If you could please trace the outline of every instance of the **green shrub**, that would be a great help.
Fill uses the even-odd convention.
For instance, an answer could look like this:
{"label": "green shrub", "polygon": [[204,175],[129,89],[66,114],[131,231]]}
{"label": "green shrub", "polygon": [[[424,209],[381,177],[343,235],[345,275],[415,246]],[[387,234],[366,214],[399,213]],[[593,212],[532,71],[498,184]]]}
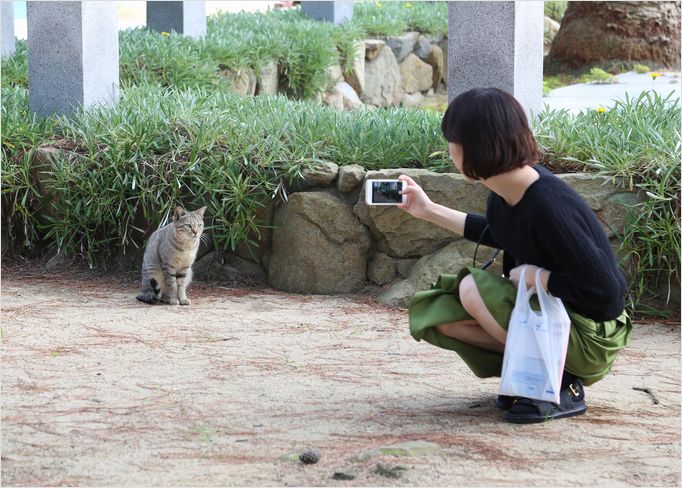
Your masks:
{"label": "green shrub", "polygon": [[28,88],[28,68],[27,45],[26,40],[21,40],[17,39],[15,53],[11,56],[2,58],[0,66],[2,87],[8,87],[13,86],[17,87]]}
{"label": "green shrub", "polygon": [[647,73],[651,71],[649,67],[649,66],[641,64],[635,64],[633,68],[634,71],[639,74],[643,74]]}
{"label": "green shrub", "polygon": [[[257,233],[265,223],[256,220],[257,209],[274,199],[284,197],[288,185],[299,177],[302,168],[320,160],[342,164],[359,163],[370,169],[394,167],[423,167],[435,170],[450,169],[439,127],[439,114],[399,109],[345,112],[307,102],[295,102],[282,97],[242,97],[212,90],[186,90],[160,89],[155,85],[143,85],[125,90],[116,108],[91,110],[68,119],[46,118],[42,125],[21,127],[20,119],[8,121],[17,127],[6,132],[3,141],[3,222],[18,230],[28,218],[26,241],[29,248],[38,238],[28,202],[33,196],[28,171],[28,157],[16,149],[21,141],[33,148],[41,144],[62,148],[63,156],[55,161],[51,177],[56,183],[56,202],[40,233],[66,253],[81,255],[91,263],[113,251],[119,254],[131,246],[141,246],[148,229],[140,229],[135,222],[146,221],[156,227],[177,203],[192,208],[208,205],[207,215],[216,245],[225,250]],[[26,91],[17,88],[3,91],[3,115],[13,110],[26,112]]]}
{"label": "green shrub", "polygon": [[567,3],[569,3],[566,0],[562,1],[544,1],[544,15],[549,17],[560,23],[567,8]]}
{"label": "green shrub", "polygon": [[565,111],[543,111],[533,127],[538,140],[545,149],[548,160],[561,160],[580,165],[587,171],[610,176],[627,189],[640,189],[647,197],[645,202],[633,208],[621,239],[620,256],[624,267],[631,277],[630,303],[642,311],[649,299],[656,296],[662,287],[680,279],[680,170],[680,101],[669,96],[664,98],[654,92],[644,92],[637,98],[617,101],[612,108],[602,112],[586,111],[574,116]]}
{"label": "green shrub", "polygon": [[359,26],[370,35],[395,35],[414,30],[425,34],[440,35],[448,34],[448,13],[447,2],[400,2],[388,1],[386,2],[359,2],[354,5],[353,23]]}
{"label": "green shrub", "polygon": [[607,72],[602,69],[597,67],[592,67],[589,72],[581,76],[578,81],[581,83],[609,84],[619,83],[618,82],[617,78],[613,75]]}

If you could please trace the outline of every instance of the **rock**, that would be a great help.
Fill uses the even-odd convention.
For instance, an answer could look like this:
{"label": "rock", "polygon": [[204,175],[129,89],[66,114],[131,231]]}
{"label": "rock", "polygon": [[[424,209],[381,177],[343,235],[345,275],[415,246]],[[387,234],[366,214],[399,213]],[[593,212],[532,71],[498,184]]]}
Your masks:
{"label": "rock", "polygon": [[405,107],[420,107],[423,102],[425,98],[420,91],[415,93],[406,93],[402,101],[402,105]]}
{"label": "rock", "polygon": [[258,77],[257,76],[256,93],[258,95],[275,95],[278,93],[279,79],[279,69],[275,60],[271,60],[262,68]]}
{"label": "rock", "polygon": [[376,59],[386,45],[385,41],[376,39],[370,39],[364,41],[365,47],[365,59],[371,61]]}
{"label": "rock", "polygon": [[396,265],[390,257],[383,253],[377,252],[371,256],[368,263],[367,276],[369,280],[379,285],[383,285],[391,282],[398,276]]}
{"label": "rock", "polygon": [[392,49],[398,63],[402,62],[408,55],[412,53],[420,35],[418,32],[408,32],[403,35],[395,37],[389,37],[386,41],[386,45]]}
{"label": "rock", "polygon": [[430,34],[425,35],[425,36],[429,43],[434,44],[438,44],[442,42],[444,38],[444,36],[439,34],[438,35]]}
{"label": "rock", "polygon": [[338,81],[343,81],[344,75],[343,77],[343,72],[341,67],[338,63],[334,65],[330,66],[327,70],[332,85],[335,85]]}
{"label": "rock", "polygon": [[418,260],[417,258],[404,258],[402,259],[395,259],[397,270],[399,275],[404,278],[408,276],[412,268]]}
{"label": "rock", "polygon": [[343,470],[337,471],[333,473],[332,479],[337,480],[352,480],[356,478],[357,477],[357,473],[355,470],[351,469],[345,469]]}
{"label": "rock", "polygon": [[[356,92],[351,85],[345,82],[341,82],[336,84],[336,91],[341,94],[342,98],[343,105],[343,109],[355,109],[362,106],[363,104],[360,98]],[[364,84],[364,78],[363,81]]]}
{"label": "rock", "polygon": [[341,166],[339,169],[337,187],[340,192],[347,193],[352,191],[359,187],[363,183],[366,172],[365,168],[363,166],[355,164]]}
{"label": "rock", "polygon": [[325,294],[354,292],[363,288],[366,282],[367,252],[370,246],[369,232],[353,215],[350,208],[339,196],[326,192],[300,192],[290,195],[289,200],[275,211],[272,250],[269,267],[269,281],[274,288],[291,292]]}
{"label": "rock", "polygon": [[346,82],[351,86],[357,95],[362,94],[365,84],[365,69],[366,45],[364,41],[359,41],[355,43],[355,54],[352,60],[349,60],[351,67],[350,73],[345,75]]}
{"label": "rock", "polygon": [[344,110],[344,99],[343,94],[335,88],[330,92],[323,92],[323,103],[338,110]]}
{"label": "rock", "polygon": [[[444,38],[441,42],[438,43],[438,47],[441,49],[443,58],[443,66],[442,79],[447,88],[448,80],[448,38]],[[435,87],[436,89],[439,87]]]}
{"label": "rock", "polygon": [[432,67],[432,83],[433,89],[437,91],[440,86],[441,81],[443,81],[444,77],[444,63],[443,52],[441,48],[437,45],[433,45],[430,53],[424,61]]}
{"label": "rock", "polygon": [[419,59],[415,54],[409,54],[402,63],[398,64],[401,76],[401,85],[406,93],[412,93],[426,91],[432,86],[433,68],[428,64]]}
{"label": "rock", "polygon": [[390,466],[384,463],[380,462],[377,464],[375,472],[379,475],[384,477],[393,478],[400,478],[404,472],[407,468],[400,466]]}
{"label": "rock", "polygon": [[390,306],[407,307],[416,291],[426,290],[430,289],[432,283],[436,282],[440,274],[456,274],[464,267],[471,266],[475,248],[475,243],[464,239],[459,239],[433,254],[422,257],[414,265],[409,273],[408,278],[396,284],[379,296],[379,301]]}
{"label": "rock", "polygon": [[208,253],[208,254],[194,263],[193,268],[194,277],[198,280],[203,281],[234,282],[243,284],[254,285],[264,284],[267,279],[267,275],[261,266],[238,256],[233,254],[222,255],[216,251]]}
{"label": "rock", "polygon": [[560,28],[560,24],[558,22],[547,16],[544,16],[544,35],[543,39],[544,55],[548,54],[553,40],[558,32]]}
{"label": "rock", "polygon": [[380,456],[390,456],[413,457],[430,455],[437,453],[440,449],[439,445],[431,442],[423,441],[408,441],[406,442],[388,445],[369,450],[362,453],[355,457],[356,460],[361,461],[367,460],[373,457]]}
{"label": "rock", "polygon": [[221,64],[221,74],[231,83],[233,91],[242,96],[254,96],[256,89],[256,83],[257,79],[254,71],[248,68],[243,68],[236,70],[229,68]]}
{"label": "rock", "polygon": [[430,54],[432,48],[431,44],[425,36],[421,35],[418,40],[414,47],[414,54],[424,61]]}
{"label": "rock", "polygon": [[[374,239],[376,250],[397,258],[420,257],[438,250],[458,237],[452,232],[425,221],[414,218],[404,211],[394,207],[369,207],[364,203],[364,187],[353,210],[363,224],[367,225]],[[401,174],[406,174],[414,179],[434,202],[469,213],[484,214],[488,191],[483,185],[466,183],[461,175],[453,173],[441,174],[422,169],[389,169],[380,171],[369,171],[364,179],[396,178]]]}
{"label": "rock", "polygon": [[305,189],[317,187],[328,187],[335,181],[338,175],[339,168],[336,164],[329,162],[318,162],[320,163],[315,163],[309,168],[304,168],[301,172],[303,180],[300,184],[301,189]]}
{"label": "rock", "polygon": [[45,270],[49,273],[58,274],[64,272],[68,266],[70,266],[73,262],[73,257],[68,257],[62,252],[57,252],[53,257],[49,259],[45,266]]}
{"label": "rock", "polygon": [[395,57],[390,49],[382,49],[377,57],[373,60],[366,63],[365,76],[365,87],[361,96],[361,99],[364,103],[382,107],[392,106],[396,105],[402,100],[404,93],[401,87],[401,77],[397,62]]}

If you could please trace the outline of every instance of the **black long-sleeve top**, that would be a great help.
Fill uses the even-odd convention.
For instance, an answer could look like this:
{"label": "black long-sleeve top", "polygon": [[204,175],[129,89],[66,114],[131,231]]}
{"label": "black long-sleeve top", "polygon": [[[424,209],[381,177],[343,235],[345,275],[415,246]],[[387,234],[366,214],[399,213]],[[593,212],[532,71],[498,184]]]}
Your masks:
{"label": "black long-sleeve top", "polygon": [[551,272],[547,287],[552,295],[561,299],[568,308],[596,321],[613,320],[623,312],[626,282],[616,263],[616,259],[607,237],[596,215],[583,199],[569,186],[543,167],[534,166],[541,177],[530,185],[520,201],[515,206],[509,206],[504,199],[492,192],[488,198],[486,216],[468,214],[465,222],[464,235],[467,239],[504,250],[504,272],[507,276],[512,267],[527,264],[539,266]]}

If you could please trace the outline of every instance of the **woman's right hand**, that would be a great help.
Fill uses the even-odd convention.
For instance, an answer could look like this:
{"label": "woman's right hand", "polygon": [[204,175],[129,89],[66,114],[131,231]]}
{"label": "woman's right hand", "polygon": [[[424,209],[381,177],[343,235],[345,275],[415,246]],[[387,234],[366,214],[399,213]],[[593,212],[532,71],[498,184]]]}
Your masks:
{"label": "woman's right hand", "polygon": [[410,214],[417,218],[424,219],[428,215],[430,208],[433,204],[424,191],[412,178],[406,175],[400,175],[398,180],[407,182],[406,189],[400,193],[407,196],[406,203],[397,205],[398,207],[403,209]]}

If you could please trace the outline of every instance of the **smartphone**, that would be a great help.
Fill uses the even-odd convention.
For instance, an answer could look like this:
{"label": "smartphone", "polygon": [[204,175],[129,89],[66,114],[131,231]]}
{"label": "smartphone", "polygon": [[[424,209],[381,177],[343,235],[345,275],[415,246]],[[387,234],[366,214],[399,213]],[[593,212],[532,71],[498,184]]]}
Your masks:
{"label": "smartphone", "polygon": [[406,203],[406,196],[399,193],[407,187],[407,182],[394,179],[375,179],[365,181],[365,202],[369,205],[394,205],[402,203]]}

